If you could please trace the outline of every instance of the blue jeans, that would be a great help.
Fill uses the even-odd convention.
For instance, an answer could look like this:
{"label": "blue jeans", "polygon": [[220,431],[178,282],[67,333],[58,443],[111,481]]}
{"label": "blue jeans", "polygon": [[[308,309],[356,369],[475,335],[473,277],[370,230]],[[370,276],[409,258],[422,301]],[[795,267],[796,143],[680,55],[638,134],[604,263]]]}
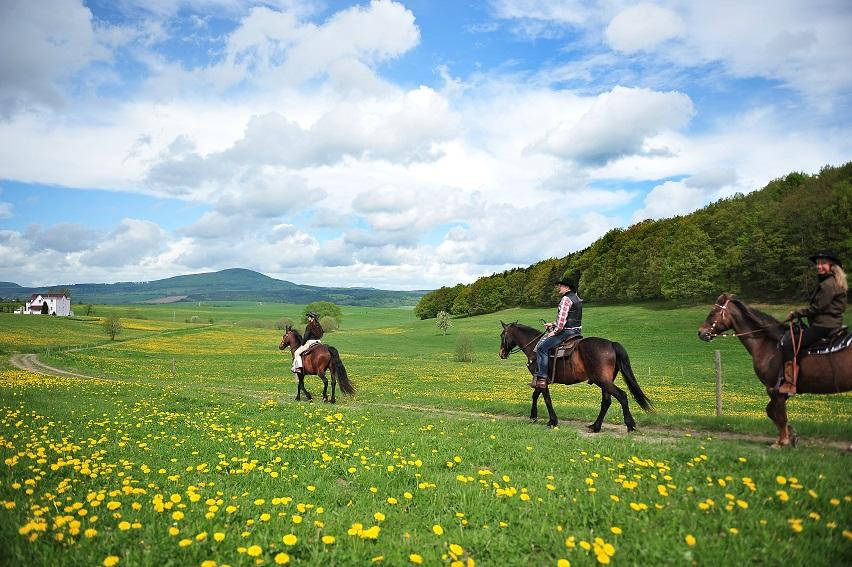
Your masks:
{"label": "blue jeans", "polygon": [[580,334],[580,329],[564,329],[552,337],[546,335],[541,338],[535,348],[537,356],[537,369],[534,376],[547,378],[549,376],[548,367],[549,355],[550,351],[568,338]]}

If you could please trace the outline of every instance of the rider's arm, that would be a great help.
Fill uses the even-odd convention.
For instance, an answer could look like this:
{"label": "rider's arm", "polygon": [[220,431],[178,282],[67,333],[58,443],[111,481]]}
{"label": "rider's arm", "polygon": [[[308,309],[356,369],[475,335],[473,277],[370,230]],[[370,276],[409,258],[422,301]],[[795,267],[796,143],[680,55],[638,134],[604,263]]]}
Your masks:
{"label": "rider's arm", "polygon": [[563,330],[565,326],[570,309],[573,304],[571,300],[567,296],[563,296],[559,306],[557,317],[553,331],[555,333]]}
{"label": "rider's arm", "polygon": [[820,285],[810,304],[806,307],[798,309],[794,313],[795,315],[810,318],[827,311],[833,298],[832,287],[828,281],[824,281]]}

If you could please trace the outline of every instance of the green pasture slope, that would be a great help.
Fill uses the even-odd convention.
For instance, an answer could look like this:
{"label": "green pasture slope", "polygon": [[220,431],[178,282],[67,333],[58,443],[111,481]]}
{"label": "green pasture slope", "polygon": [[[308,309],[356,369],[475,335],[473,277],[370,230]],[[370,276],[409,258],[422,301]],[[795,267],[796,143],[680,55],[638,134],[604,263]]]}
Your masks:
{"label": "green pasture slope", "polygon": [[[534,324],[553,310],[515,310],[454,321],[447,336],[440,335],[433,320],[417,321],[410,310],[345,307],[341,330],[325,337],[339,351],[358,392],[333,406],[320,403],[320,379],[306,378],[316,403],[296,403],[289,354],[277,350],[280,334],[270,324],[284,315],[297,320],[301,305],[226,303],[97,307],[96,315],[120,314],[126,329],[115,342],[105,339],[97,318],[69,319],[0,315],[0,564],[150,565],[365,564],[406,565],[548,565],[733,563],[835,565],[852,559],[852,478],[849,454],[837,448],[852,441],[852,395],[799,397],[789,402],[790,416],[803,440],[795,450],[771,450],[758,438],[775,436],[775,428],[762,412],[767,400],[742,346],[733,338],[702,344],[695,334],[710,307],[674,309],[657,306],[588,306],[584,331],[624,343],[639,381],[658,411],[648,415],[632,403],[640,432],[626,435],[617,403],[610,409],[604,434],[588,435],[577,424],[592,422],[599,408],[600,391],[589,384],[553,388],[554,405],[563,425],[555,430],[526,421],[531,391],[521,355],[498,359],[500,320]],[[41,360],[97,379],[44,377],[10,367],[8,357],[17,352],[38,352]],[[723,417],[715,417],[713,350],[722,351],[724,380]],[[453,352],[460,335],[473,341],[474,362],[456,363]],[[753,435],[754,439],[731,438],[728,432]],[[766,308],[780,316],[784,307]]]}

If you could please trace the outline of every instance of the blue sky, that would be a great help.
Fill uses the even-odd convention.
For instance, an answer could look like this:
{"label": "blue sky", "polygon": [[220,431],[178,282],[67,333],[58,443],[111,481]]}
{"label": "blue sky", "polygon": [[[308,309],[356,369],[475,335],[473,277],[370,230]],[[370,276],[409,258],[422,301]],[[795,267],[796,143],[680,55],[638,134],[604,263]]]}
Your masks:
{"label": "blue sky", "polygon": [[802,2],[556,1],[537,0],[324,2],[309,0],[124,0],[118,1],[45,0],[0,3],[0,47],[7,55],[0,62],[0,280],[28,285],[145,280],[242,266],[297,283],[415,290],[452,284],[583,248],[612,228],[690,212],[722,196],[752,191],[791,171],[813,172],[852,160],[852,8],[847,1],[826,1],[817,10]]}

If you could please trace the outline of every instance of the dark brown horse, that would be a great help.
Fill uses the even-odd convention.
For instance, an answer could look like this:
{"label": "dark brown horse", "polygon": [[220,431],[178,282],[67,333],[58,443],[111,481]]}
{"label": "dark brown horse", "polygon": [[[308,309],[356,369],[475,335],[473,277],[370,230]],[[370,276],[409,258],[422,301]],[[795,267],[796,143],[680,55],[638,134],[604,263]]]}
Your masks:
{"label": "dark brown horse", "polygon": [[[788,423],[786,408],[787,396],[774,392],[782,363],[782,354],[776,345],[788,327],[771,316],[748,306],[730,294],[721,294],[698,331],[698,335],[701,340],[709,342],[726,331],[733,330],[753,359],[753,366],[756,374],[767,390],[770,400],[766,408],[766,413],[779,429],[779,439],[772,445],[779,446],[795,445],[798,439],[795,430]],[[796,390],[800,393],[830,394],[852,390],[852,347],[831,354],[801,355]]]}
{"label": "dark brown horse", "polygon": [[[599,432],[605,416],[611,404],[611,397],[615,396],[622,408],[625,425],[629,431],[635,431],[636,423],[629,409],[627,394],[615,385],[614,381],[620,370],[633,397],[645,411],[651,411],[651,402],[642,391],[632,371],[627,353],[622,344],[598,337],[589,337],[581,340],[569,358],[558,358],[554,379],[555,383],[570,385],[585,381],[596,385],[602,389],[602,400],[599,414],[595,422],[588,426],[591,431]],[[533,373],[536,355],[534,348],[542,333],[536,329],[517,323],[506,324],[501,322],[503,326],[499,356],[504,360],[516,349],[522,351],[528,357],[527,368]],[[552,404],[548,387],[535,389],[532,395],[531,420],[537,419],[537,404],[539,396],[543,395],[549,415],[549,426],[557,426],[558,420]]]}
{"label": "dark brown horse", "polygon": [[[329,345],[319,344],[302,355],[302,371],[297,373],[297,393],[296,400],[300,400],[302,390],[305,394],[308,401],[312,400],[312,395],[304,388],[304,375],[318,375],[322,380],[324,385],[323,394],[323,402],[336,403],[335,390],[338,381],[344,394],[351,395],[355,393],[354,385],[350,382],[347,373],[336,348]],[[293,327],[287,326],[279,347],[280,351],[290,347],[292,353],[303,344],[301,335]],[[325,376],[325,371],[330,369],[332,380],[331,399],[328,398],[328,381]]]}

